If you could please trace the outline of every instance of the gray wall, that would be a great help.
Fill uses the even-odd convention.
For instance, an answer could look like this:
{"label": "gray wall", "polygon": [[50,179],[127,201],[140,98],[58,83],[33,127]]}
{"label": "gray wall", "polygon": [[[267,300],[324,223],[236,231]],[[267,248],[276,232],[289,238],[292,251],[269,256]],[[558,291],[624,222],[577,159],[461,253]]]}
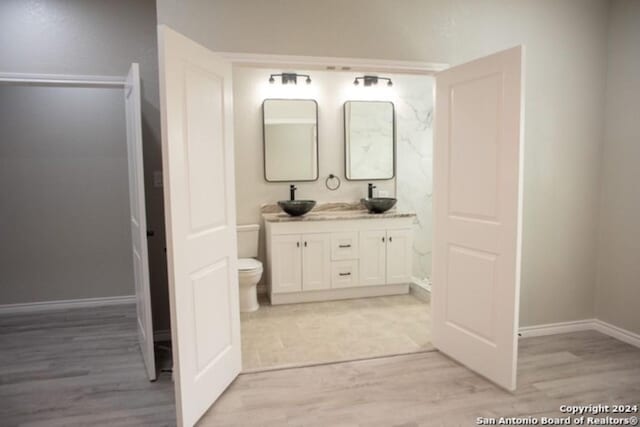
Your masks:
{"label": "gray wall", "polygon": [[600,153],[603,130],[603,110],[609,1],[528,0],[524,1],[496,0],[350,0],[282,0],[266,2],[259,0],[227,0],[211,2],[192,0],[158,0],[158,20],[196,40],[213,50],[264,53],[417,60],[456,64],[519,44],[526,44],[526,63],[524,233],[521,325],[527,325],[574,320],[593,317],[596,274],[596,247]]}
{"label": "gray wall", "polygon": [[152,174],[154,170],[161,170],[161,159],[157,48],[155,0],[73,0],[3,0],[0,5],[0,72],[81,74],[98,75],[125,75],[131,62],[140,62],[142,82],[142,110],[148,227],[155,231],[155,236],[149,239],[149,249],[151,272],[151,284],[155,329],[165,329],[169,328],[166,270],[164,247],[164,220],[162,202],[162,189],[152,187]]}
{"label": "gray wall", "polygon": [[597,318],[636,333],[640,334],[640,192],[638,185],[640,181],[640,2],[634,1],[618,0],[613,3],[610,18],[610,30],[608,58],[606,109],[606,125],[602,156],[603,160],[599,231],[596,312]]}
{"label": "gray wall", "polygon": [[134,294],[129,213],[127,159],[123,89],[0,85],[0,180],[3,184],[0,193],[0,227],[2,238],[0,249],[0,270],[2,274],[0,302],[4,304],[126,295]]}

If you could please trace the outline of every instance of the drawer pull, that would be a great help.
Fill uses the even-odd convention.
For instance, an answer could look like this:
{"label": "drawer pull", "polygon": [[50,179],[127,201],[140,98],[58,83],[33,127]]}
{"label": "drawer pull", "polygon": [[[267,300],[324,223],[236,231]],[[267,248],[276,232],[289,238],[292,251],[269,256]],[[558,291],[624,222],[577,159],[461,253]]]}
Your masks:
{"label": "drawer pull", "polygon": [[352,246],[349,244],[345,244],[347,245],[339,245],[339,248],[349,248]]}
{"label": "drawer pull", "polygon": [[349,276],[352,274],[349,272],[345,273],[339,273],[339,276]]}

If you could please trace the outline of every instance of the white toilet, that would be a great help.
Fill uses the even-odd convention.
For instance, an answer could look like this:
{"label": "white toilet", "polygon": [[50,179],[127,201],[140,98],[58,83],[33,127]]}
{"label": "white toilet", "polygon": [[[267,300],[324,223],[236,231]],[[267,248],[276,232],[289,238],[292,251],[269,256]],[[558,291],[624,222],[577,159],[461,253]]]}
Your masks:
{"label": "white toilet", "polygon": [[257,310],[259,306],[257,298],[257,284],[261,278],[263,271],[262,263],[256,259],[258,255],[259,229],[259,225],[255,224],[237,226],[238,258],[239,298],[241,312],[251,312]]}

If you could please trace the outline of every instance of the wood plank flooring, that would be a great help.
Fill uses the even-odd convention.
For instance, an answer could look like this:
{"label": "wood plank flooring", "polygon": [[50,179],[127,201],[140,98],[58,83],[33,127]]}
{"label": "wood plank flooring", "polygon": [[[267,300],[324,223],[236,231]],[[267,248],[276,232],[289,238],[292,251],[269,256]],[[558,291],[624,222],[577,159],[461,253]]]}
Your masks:
{"label": "wood plank flooring", "polygon": [[[560,416],[560,404],[593,403],[640,403],[640,350],[595,331],[522,339],[520,347],[518,391],[512,394],[500,389],[439,353],[435,352],[241,375],[202,419],[202,426],[471,426],[478,416]],[[146,379],[135,335],[135,307],[129,305],[0,317],[0,426],[175,426],[172,383],[169,374],[161,374],[158,382],[150,383]]]}
{"label": "wood plank flooring", "polygon": [[134,304],[44,312],[36,314],[18,314],[0,317],[0,426],[81,426],[98,425],[121,426],[152,426],[175,425],[175,415],[173,389],[170,374],[161,374],[157,382],[151,384],[146,376],[136,334],[136,312]]}
{"label": "wood plank flooring", "polygon": [[241,375],[202,419],[199,426],[475,426],[476,417],[541,416],[562,416],[559,405],[581,403],[640,404],[640,350],[596,332],[581,333],[524,339],[520,346],[518,391],[514,393],[504,391],[438,352],[434,352],[304,368]]}

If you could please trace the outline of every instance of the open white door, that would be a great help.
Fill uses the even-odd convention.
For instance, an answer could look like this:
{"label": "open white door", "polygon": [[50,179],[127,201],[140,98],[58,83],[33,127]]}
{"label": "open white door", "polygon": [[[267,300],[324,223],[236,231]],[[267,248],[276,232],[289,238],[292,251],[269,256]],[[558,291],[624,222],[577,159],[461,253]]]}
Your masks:
{"label": "open white door", "polygon": [[240,326],[238,297],[233,134],[231,65],[200,45],[161,24],[159,31],[160,80],[166,224],[174,376],[178,425],[192,426],[237,376],[241,368]]}
{"label": "open white door", "polygon": [[521,244],[522,170],[523,47],[515,47],[436,74],[434,168],[434,242],[433,265],[433,343],[441,351],[506,389],[515,391],[516,381]]}
{"label": "open white door", "polygon": [[139,67],[137,63],[133,63],[128,73],[125,86],[126,135],[127,139],[130,206],[130,218],[132,238],[134,275],[137,311],[138,331],[139,342],[148,376],[151,381],[156,379],[153,330],[148,259],[146,214],[143,159],[140,84]]}

